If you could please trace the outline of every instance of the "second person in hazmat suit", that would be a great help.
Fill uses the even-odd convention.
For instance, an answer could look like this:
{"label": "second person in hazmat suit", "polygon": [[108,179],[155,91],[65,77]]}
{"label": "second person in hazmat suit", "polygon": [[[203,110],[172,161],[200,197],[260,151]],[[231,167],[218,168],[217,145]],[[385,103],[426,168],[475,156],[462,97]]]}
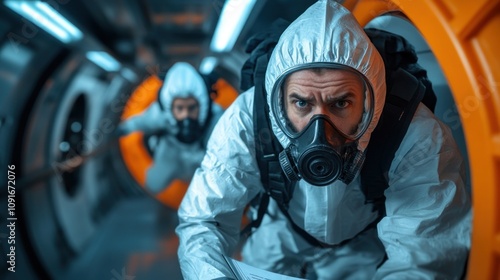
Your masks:
{"label": "second person in hazmat suit", "polygon": [[[463,274],[470,245],[471,219],[470,198],[464,186],[463,160],[449,129],[424,106],[420,104],[392,163],[389,173],[389,186],[385,193],[386,215],[377,223],[378,215],[363,195],[359,173],[370,137],[381,115],[386,95],[385,74],[382,58],[351,13],[335,1],[319,0],[289,26],[281,36],[269,61],[265,81],[272,130],[287,153],[287,160],[281,163],[283,168],[301,172],[303,165],[316,163],[303,161],[310,148],[323,148],[325,154],[336,156],[343,164],[342,172],[349,173],[330,182],[319,182],[302,174],[296,185],[287,211],[293,222],[324,246],[312,246],[298,233],[272,199],[260,225],[244,244],[242,255],[243,262],[259,268],[283,274],[311,279],[458,279]],[[239,96],[220,119],[209,142],[206,155],[195,175],[179,209],[179,224],[176,231],[180,239],[178,254],[184,279],[214,279],[234,276],[222,255],[233,256],[238,245],[241,222],[246,207],[263,189],[255,154],[255,138],[253,126],[254,93],[252,88]],[[297,167],[288,165],[288,160],[298,163]]]}
{"label": "second person in hazmat suit", "polygon": [[122,122],[118,128],[118,134],[125,135],[139,130],[146,135],[152,135],[147,143],[153,152],[154,163],[147,171],[145,188],[154,194],[159,193],[171,184],[174,179],[178,179],[189,182],[204,156],[207,142],[213,128],[223,112],[222,108],[211,100],[207,83],[193,66],[185,62],[176,62],[168,71],[156,102],[152,103],[142,114],[132,117]]}

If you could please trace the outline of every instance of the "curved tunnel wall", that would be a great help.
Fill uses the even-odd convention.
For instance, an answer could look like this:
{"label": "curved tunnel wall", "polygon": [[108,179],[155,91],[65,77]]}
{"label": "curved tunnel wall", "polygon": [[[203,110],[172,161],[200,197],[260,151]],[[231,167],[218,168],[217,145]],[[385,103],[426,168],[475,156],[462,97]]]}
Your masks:
{"label": "curved tunnel wall", "polygon": [[[27,230],[27,238],[36,258],[47,274],[53,278],[76,260],[78,255],[86,250],[107,212],[117,201],[121,193],[120,188],[109,175],[109,155],[104,154],[88,159],[87,163],[80,166],[82,156],[102,146],[107,146],[106,140],[111,135],[114,116],[110,109],[110,100],[123,88],[127,89],[128,83],[119,76],[102,76],[102,70],[86,60],[81,53],[75,52],[70,54],[53,69],[47,81],[40,90],[33,93],[37,97],[27,119],[22,149],[20,153],[21,161],[20,167],[26,178],[37,178],[25,184],[20,183],[22,191],[22,203],[25,213],[21,219]],[[78,175],[78,179],[68,179]],[[41,274],[41,270],[33,273]]]}
{"label": "curved tunnel wall", "polygon": [[425,38],[439,62],[448,81],[454,97],[463,127],[467,144],[467,149],[471,167],[471,176],[474,211],[472,244],[467,275],[469,279],[491,279],[498,278],[500,274],[500,207],[498,203],[500,199],[498,188],[500,184],[500,97],[498,90],[498,84],[500,80],[500,38],[496,35],[500,29],[500,0],[490,1],[486,0],[476,1],[426,0],[419,1],[403,0],[384,1],[380,0],[363,0],[359,1],[346,1],[345,5],[351,9],[361,24],[365,25],[375,17],[391,12],[401,12],[408,17]]}

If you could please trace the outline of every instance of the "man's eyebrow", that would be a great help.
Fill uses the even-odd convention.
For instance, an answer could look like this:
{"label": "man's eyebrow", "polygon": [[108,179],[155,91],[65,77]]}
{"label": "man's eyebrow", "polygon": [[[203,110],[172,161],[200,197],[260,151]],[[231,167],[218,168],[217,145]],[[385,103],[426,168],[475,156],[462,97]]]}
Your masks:
{"label": "man's eyebrow", "polygon": [[295,92],[293,92],[288,95],[288,98],[294,98],[305,101],[309,102],[314,100],[314,97],[312,96],[309,97],[303,96]]}
{"label": "man's eyebrow", "polygon": [[334,96],[327,96],[327,102],[335,102],[337,101],[346,99],[350,97],[354,97],[357,95],[352,92],[347,92]]}

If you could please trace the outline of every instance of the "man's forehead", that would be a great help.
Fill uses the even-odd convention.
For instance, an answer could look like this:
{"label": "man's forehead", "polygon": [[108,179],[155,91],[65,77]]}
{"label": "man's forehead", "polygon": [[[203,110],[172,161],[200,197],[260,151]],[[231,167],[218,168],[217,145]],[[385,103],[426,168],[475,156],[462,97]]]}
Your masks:
{"label": "man's forehead", "polygon": [[198,103],[198,100],[195,98],[191,96],[187,97],[178,97],[173,99],[173,102],[176,103]]}
{"label": "man's forehead", "polygon": [[355,76],[346,76],[345,78],[335,77],[338,79],[323,79],[314,81],[303,77],[289,80],[284,83],[282,89],[283,93],[289,98],[293,96],[306,99],[315,93],[318,93],[329,99],[337,99],[340,97],[348,97],[355,98],[364,96],[365,85],[363,80],[358,76],[352,73]]}
{"label": "man's forehead", "polygon": [[285,81],[305,79],[309,79],[312,77],[326,78],[343,79],[350,79],[357,80],[361,83],[363,80],[359,73],[352,70],[344,69],[333,68],[319,67],[311,68],[301,69],[290,73],[286,76]]}
{"label": "man's forehead", "polygon": [[354,72],[349,70],[344,69],[324,68],[312,68],[308,69],[302,69],[291,73],[286,76],[282,85],[285,89],[289,86],[297,85],[302,86],[326,86],[333,85],[331,86],[346,84],[364,86],[364,81],[360,74]]}

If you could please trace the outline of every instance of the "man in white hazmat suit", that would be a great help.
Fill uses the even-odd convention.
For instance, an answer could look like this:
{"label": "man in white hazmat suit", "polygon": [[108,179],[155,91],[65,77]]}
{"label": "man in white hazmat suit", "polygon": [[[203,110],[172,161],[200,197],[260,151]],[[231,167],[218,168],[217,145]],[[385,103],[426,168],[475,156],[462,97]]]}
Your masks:
{"label": "man in white hazmat suit", "polygon": [[211,101],[207,86],[203,78],[191,64],[184,62],[177,62],[167,72],[164,83],[160,91],[158,100],[154,102],[141,114],[130,118],[122,122],[119,127],[119,135],[125,135],[135,131],[141,131],[154,137],[150,137],[156,140],[149,143],[154,151],[154,163],[147,171],[145,187],[154,194],[158,193],[171,184],[174,179],[179,179],[189,182],[203,158],[210,133],[223,112],[222,108]]}
{"label": "man in white hazmat suit", "polygon": [[[245,243],[242,252],[243,261],[255,267],[292,276],[301,276],[304,267],[310,279],[457,279],[463,274],[470,245],[471,217],[470,199],[464,185],[463,160],[448,128],[442,123],[421,103],[418,108],[389,169],[389,186],[385,193],[386,214],[374,227],[366,229],[378,216],[361,192],[358,156],[363,154],[383,109],[386,92],[384,66],[381,57],[353,16],[335,1],[319,0],[288,27],[282,35],[271,56],[265,78],[269,115],[273,132],[285,149],[295,149],[290,158],[308,149],[304,136],[324,141],[325,154],[339,155],[349,147],[357,149],[347,158],[339,157],[354,178],[349,182],[339,179],[317,186],[302,178],[297,183],[287,211],[294,222],[321,243],[332,246],[316,247],[305,241],[292,227],[289,221],[272,200],[261,224]],[[216,126],[201,167],[197,170],[178,212],[180,223],[176,230],[180,240],[178,255],[184,279],[214,279],[233,276],[221,255],[232,256],[239,240],[240,226],[245,207],[263,188],[255,155],[255,142],[253,128],[253,88],[242,94],[226,111]]]}

